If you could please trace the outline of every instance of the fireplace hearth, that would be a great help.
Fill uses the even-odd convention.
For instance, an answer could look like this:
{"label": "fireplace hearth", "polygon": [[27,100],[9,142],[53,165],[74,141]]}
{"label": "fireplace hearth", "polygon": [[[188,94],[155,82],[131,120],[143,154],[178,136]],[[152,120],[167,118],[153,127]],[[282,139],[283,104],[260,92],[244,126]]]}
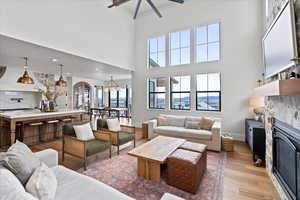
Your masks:
{"label": "fireplace hearth", "polygon": [[276,119],[273,119],[272,133],[273,135],[273,166],[272,170],[274,175],[282,187],[286,194],[289,199],[294,200],[300,199],[300,131],[294,128],[287,124]]}

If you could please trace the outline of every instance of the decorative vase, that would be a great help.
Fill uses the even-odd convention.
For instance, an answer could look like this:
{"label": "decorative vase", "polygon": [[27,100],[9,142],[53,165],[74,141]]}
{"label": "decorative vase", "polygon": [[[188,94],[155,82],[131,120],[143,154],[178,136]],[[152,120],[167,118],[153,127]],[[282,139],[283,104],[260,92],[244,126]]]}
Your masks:
{"label": "decorative vase", "polygon": [[55,104],[54,100],[49,100],[49,108],[50,112],[54,112],[55,110]]}

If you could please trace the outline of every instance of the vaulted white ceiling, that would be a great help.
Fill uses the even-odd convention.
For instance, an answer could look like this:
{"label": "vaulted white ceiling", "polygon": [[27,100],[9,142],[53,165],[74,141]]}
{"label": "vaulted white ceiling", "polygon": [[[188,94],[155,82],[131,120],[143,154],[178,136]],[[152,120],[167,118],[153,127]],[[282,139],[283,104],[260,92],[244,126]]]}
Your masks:
{"label": "vaulted white ceiling", "polygon": [[[131,75],[131,71],[123,69],[84,58],[55,50],[43,47],[33,44],[19,40],[14,39],[4,36],[0,35],[0,65],[16,68],[20,68],[20,73],[23,71],[24,61],[21,57],[29,57],[29,66],[31,71],[35,71],[48,73],[59,74],[59,69],[58,64],[64,64],[64,74],[66,75],[75,76],[94,79],[97,80],[104,80],[109,79],[110,74],[116,79],[130,79]],[[57,62],[53,62],[52,59],[57,59]]]}

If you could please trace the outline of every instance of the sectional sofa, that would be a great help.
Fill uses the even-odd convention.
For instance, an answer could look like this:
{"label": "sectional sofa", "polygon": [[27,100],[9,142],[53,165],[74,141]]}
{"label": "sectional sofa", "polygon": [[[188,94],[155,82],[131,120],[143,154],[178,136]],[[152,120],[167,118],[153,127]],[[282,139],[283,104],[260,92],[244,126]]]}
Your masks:
{"label": "sectional sofa", "polygon": [[[53,171],[56,177],[57,181],[57,188],[55,198],[55,200],[66,200],[70,199],[75,200],[97,200],[101,199],[106,200],[134,200],[134,199],[101,182],[89,177],[76,172],[72,170],[66,168],[58,164],[58,152],[52,149],[49,149],[38,152],[34,154]],[[2,200],[36,200],[38,199],[25,195],[26,193],[20,181],[18,181],[14,174],[5,167],[0,166],[0,199]],[[171,194],[165,193],[161,200],[184,200]],[[24,193],[24,196],[20,199],[20,196],[16,199],[14,194],[15,192]]]}

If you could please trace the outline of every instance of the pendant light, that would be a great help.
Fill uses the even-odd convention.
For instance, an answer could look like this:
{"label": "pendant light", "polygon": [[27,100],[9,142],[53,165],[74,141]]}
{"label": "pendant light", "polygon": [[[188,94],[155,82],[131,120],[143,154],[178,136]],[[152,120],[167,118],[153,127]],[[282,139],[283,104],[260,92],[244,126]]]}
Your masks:
{"label": "pendant light", "polygon": [[34,84],[34,80],[30,77],[27,70],[28,68],[28,57],[23,57],[23,58],[25,61],[24,72],[23,77],[22,75],[19,79],[18,77],[17,83],[24,84]]}
{"label": "pendant light", "polygon": [[111,76],[109,81],[105,81],[104,83],[105,89],[107,92],[118,91],[119,89],[119,85],[114,81],[112,76]]}
{"label": "pendant light", "polygon": [[63,79],[63,74],[62,76],[63,70],[63,65],[62,64],[58,65],[60,66],[60,77],[58,81],[57,80],[55,85],[59,87],[66,87],[67,86],[67,82]]}

